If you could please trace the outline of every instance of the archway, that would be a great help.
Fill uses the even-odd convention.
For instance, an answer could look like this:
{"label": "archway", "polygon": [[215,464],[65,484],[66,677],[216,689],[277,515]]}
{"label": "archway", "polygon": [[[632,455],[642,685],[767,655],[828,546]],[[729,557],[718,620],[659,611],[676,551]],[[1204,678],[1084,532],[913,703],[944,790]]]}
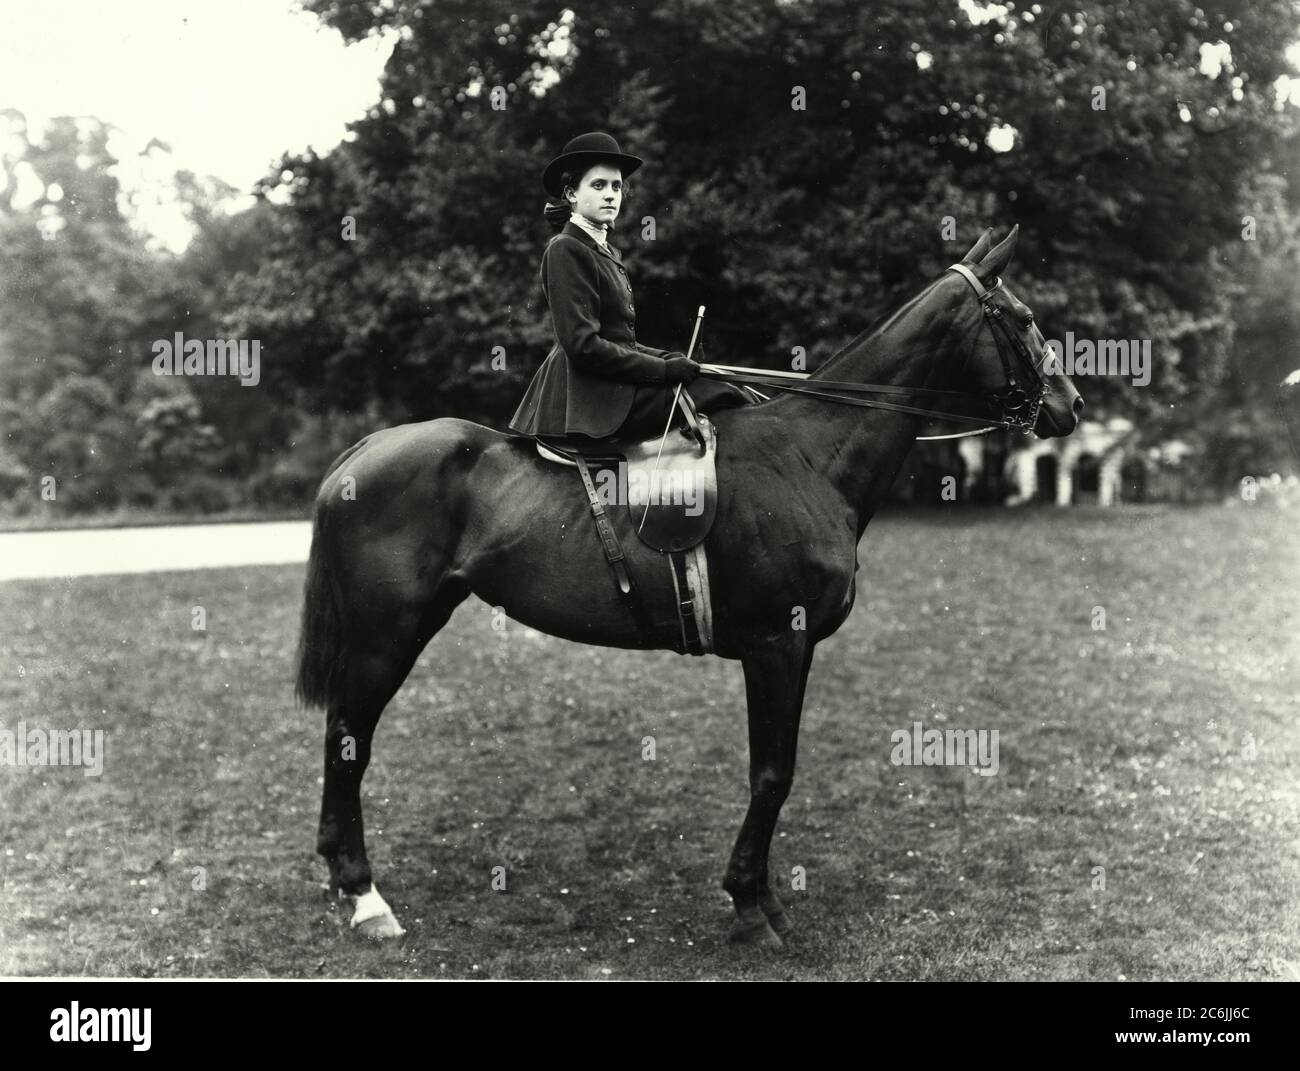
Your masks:
{"label": "archway", "polygon": [[1089,453],[1083,453],[1079,457],[1074,470],[1074,485],[1073,504],[1092,505],[1097,504],[1100,484],[1100,461],[1096,455]]}
{"label": "archway", "polygon": [[1056,501],[1058,470],[1058,461],[1055,455],[1050,453],[1045,453],[1035,459],[1035,477],[1034,500],[1051,503]]}
{"label": "archway", "polygon": [[1121,468],[1122,497],[1128,502],[1145,502],[1147,498],[1148,468],[1144,459],[1135,454],[1125,460]]}

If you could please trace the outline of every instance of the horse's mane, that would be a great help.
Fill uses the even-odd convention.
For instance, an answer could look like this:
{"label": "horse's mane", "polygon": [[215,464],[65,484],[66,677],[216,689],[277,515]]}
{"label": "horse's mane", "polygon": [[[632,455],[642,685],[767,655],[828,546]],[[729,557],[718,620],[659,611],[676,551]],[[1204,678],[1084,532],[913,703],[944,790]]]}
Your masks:
{"label": "horse's mane", "polygon": [[938,279],[925,287],[921,291],[899,305],[883,313],[873,322],[837,351],[810,374],[810,379],[828,378],[827,374],[833,370],[876,334],[885,332],[895,320],[899,319],[926,297]]}
{"label": "horse's mane", "polygon": [[[867,345],[877,340],[930,296],[931,292],[944,279],[941,275],[902,303],[882,313],[869,325],[841,347],[809,375],[808,381],[834,379],[837,369],[849,359],[855,356]],[[745,408],[756,408],[799,396],[777,389],[774,395],[766,401],[754,404]],[[905,355],[900,352],[892,352],[893,357],[915,357],[916,353]],[[971,327],[979,327],[980,318],[973,314]]]}

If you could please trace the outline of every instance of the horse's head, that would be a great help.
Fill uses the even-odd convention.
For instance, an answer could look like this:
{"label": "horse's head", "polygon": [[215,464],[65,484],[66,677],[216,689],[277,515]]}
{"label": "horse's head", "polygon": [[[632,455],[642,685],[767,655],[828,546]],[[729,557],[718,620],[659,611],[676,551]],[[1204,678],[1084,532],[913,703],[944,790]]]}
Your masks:
{"label": "horse's head", "polygon": [[1000,244],[991,248],[991,229],[985,232],[960,262],[957,270],[949,270],[946,284],[958,302],[968,304],[978,317],[978,328],[962,378],[961,389],[996,399],[1011,419],[1025,419],[1033,413],[1034,400],[1041,390],[1041,400],[1032,427],[1039,438],[1068,436],[1075,428],[1085,403],[1069,378],[1062,373],[1044,374],[1045,359],[1051,353],[1030,309],[1014,295],[999,277],[1012,258],[1018,235],[1017,225]]}

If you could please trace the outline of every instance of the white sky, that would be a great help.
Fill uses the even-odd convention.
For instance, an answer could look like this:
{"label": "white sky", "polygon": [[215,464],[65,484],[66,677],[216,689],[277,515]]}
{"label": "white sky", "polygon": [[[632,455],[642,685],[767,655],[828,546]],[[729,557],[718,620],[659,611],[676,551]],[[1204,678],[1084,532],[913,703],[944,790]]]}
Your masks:
{"label": "white sky", "polygon": [[[90,115],[122,129],[124,136],[112,149],[138,152],[154,137],[172,147],[171,166],[218,177],[246,192],[285,151],[332,149],[344,135],[346,123],[359,117],[380,98],[378,80],[395,39],[393,35],[347,47],[339,35],[287,0],[0,0],[0,106],[22,110],[34,131],[55,115]],[[175,248],[187,239],[163,213],[142,221]],[[119,177],[127,187],[133,182],[125,171]]]}

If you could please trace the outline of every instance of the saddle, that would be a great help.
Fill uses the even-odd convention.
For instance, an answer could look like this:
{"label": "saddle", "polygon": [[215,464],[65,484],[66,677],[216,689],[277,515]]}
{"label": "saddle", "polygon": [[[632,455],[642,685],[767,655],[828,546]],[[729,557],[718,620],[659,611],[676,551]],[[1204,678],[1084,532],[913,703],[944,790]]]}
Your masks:
{"label": "saddle", "polygon": [[642,543],[669,558],[682,641],[679,653],[704,654],[711,648],[706,566],[702,545],[715,519],[717,502],[716,459],[716,430],[707,417],[698,413],[684,390],[678,397],[689,426],[646,440],[605,440],[535,439],[538,454],[545,460],[579,469],[605,557],[640,627],[650,629],[650,618],[628,567],[619,537],[610,521],[609,512],[623,512]]}
{"label": "saddle", "polygon": [[703,447],[688,428],[669,432],[660,452],[660,439],[597,442],[578,446],[570,441],[537,442],[538,454],[547,460],[577,468],[580,458],[597,475],[596,484],[602,506],[627,506],[640,541],[658,552],[665,553],[688,550],[703,541],[710,530],[716,513],[717,497],[716,468],[716,430],[706,416],[697,416]]}

